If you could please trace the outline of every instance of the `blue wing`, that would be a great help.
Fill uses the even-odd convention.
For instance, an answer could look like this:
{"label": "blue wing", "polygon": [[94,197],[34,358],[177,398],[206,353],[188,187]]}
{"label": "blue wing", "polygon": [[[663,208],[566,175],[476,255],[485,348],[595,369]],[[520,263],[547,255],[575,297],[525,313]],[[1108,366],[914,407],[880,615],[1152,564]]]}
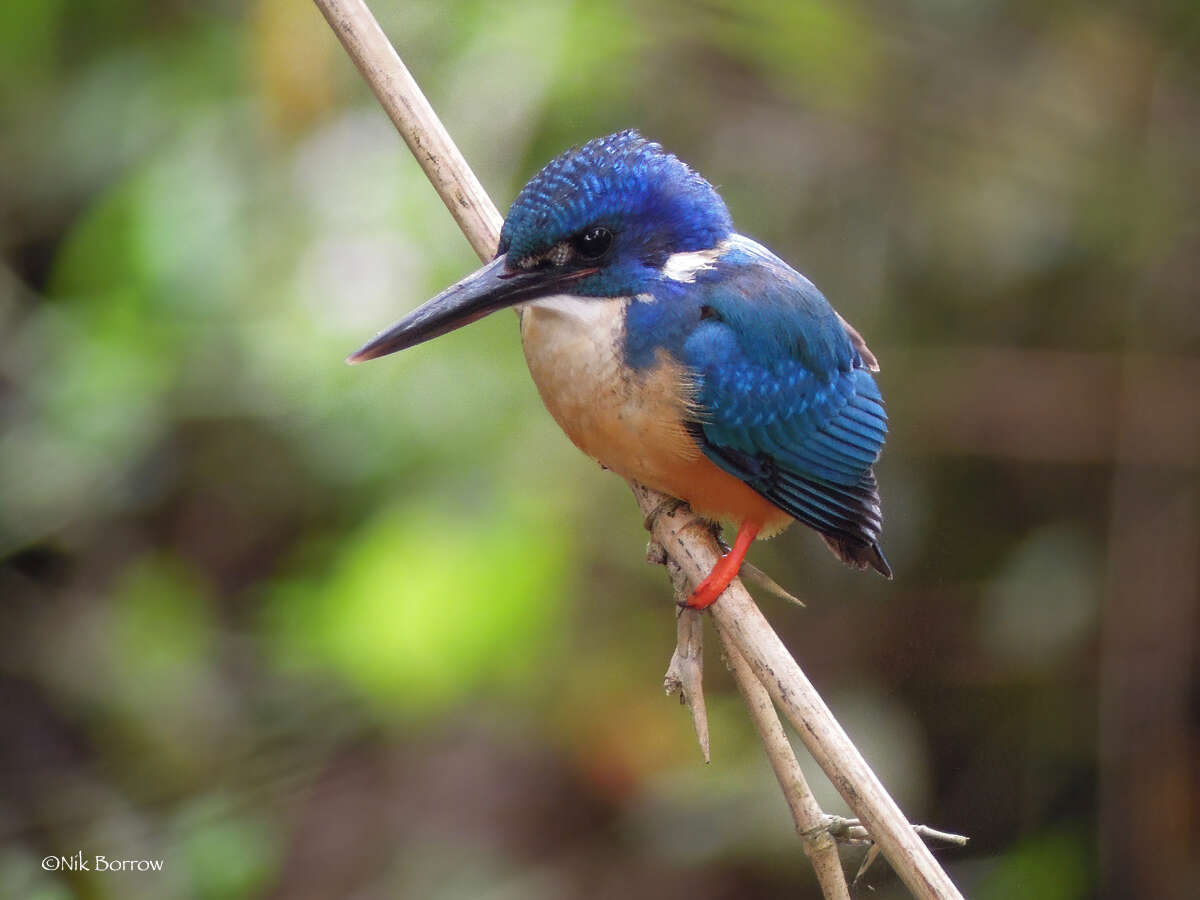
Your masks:
{"label": "blue wing", "polygon": [[701,274],[688,292],[700,299],[699,321],[682,342],[680,357],[698,376],[698,402],[703,414],[690,426],[708,458],[794,517],[817,530],[844,561],[861,568],[869,564],[889,578],[891,571],[880,549],[881,513],[873,467],[886,437],[887,419],[881,394],[867,367],[875,362],[856,333],[844,323],[813,284],[761,246],[742,238],[713,268]]}

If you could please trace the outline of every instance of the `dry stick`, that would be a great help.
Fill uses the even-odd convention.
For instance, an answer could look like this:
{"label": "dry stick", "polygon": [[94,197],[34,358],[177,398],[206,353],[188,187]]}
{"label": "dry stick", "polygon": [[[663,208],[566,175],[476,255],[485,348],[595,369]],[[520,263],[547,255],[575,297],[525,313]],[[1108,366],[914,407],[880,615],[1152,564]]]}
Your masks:
{"label": "dry stick", "polygon": [[365,3],[360,0],[314,0],[401,135],[478,256],[485,262],[495,255],[503,218],[463,157]]}
{"label": "dry stick", "polygon": [[[869,830],[889,862],[915,896],[922,898],[962,898],[959,892],[908,823],[739,582],[735,582],[712,608],[719,628],[754,671],[844,799]],[[418,160],[481,260],[491,259],[499,239],[500,216],[362,0],[314,0]],[[694,585],[706,577],[721,554],[716,540],[705,524],[685,507],[662,515],[664,495],[630,482],[643,515],[651,518],[654,537]]]}
{"label": "dry stick", "polygon": [[[710,608],[722,639],[742,654],[816,761],[880,847],[887,860],[917,898],[960,898],[959,892],[925,846],[744,589],[736,583]],[[715,542],[696,539],[710,533],[686,507],[657,515],[653,523],[653,536],[671,559],[682,568],[690,583],[696,584],[711,571],[721,554]],[[660,496],[634,484],[634,491],[645,508],[642,491],[653,497]]]}
{"label": "dry stick", "polygon": [[[843,897],[846,888],[836,844],[870,844],[870,849],[855,876],[856,885],[881,851],[859,820],[824,814],[811,793],[768,693],[744,659],[731,636],[721,625],[722,619],[715,619],[722,648],[765,749],[826,898]],[[677,644],[664,684],[668,694],[677,693],[690,706],[706,764],[709,760],[708,728],[702,686],[702,647],[701,614],[683,607],[677,622]],[[667,567],[677,602],[688,598],[692,585],[683,571],[656,540],[650,540],[646,561]],[[965,847],[968,838],[935,830],[923,825],[911,826],[922,839]],[[653,530],[656,516],[666,511],[680,508],[675,501],[657,509],[646,521],[647,530]],[[784,598],[796,600],[784,591]],[[721,542],[722,553],[729,551]]]}
{"label": "dry stick", "polygon": [[[825,815],[825,824],[830,834],[840,843],[851,845],[871,844],[873,841],[867,829],[856,819],[850,819],[839,816]],[[914,831],[925,840],[952,846],[965,847],[969,842],[969,838],[963,835],[941,831],[922,824],[913,824]]]}
{"label": "dry stick", "polygon": [[849,893],[836,842],[826,824],[826,820],[809,787],[768,693],[734,644],[718,626],[727,661],[767,753],[768,758],[787,801],[798,833],[805,851],[812,863],[824,896],[829,900],[849,900]]}

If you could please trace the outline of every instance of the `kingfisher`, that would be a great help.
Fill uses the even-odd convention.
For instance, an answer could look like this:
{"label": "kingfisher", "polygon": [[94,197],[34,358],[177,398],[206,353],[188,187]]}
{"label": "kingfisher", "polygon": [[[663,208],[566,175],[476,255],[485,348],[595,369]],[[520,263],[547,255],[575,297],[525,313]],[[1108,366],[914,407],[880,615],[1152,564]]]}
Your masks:
{"label": "kingfisher", "polygon": [[835,311],[814,284],[761,244],[737,232],[726,205],[711,184],[682,161],[631,129],[589,141],[556,157],[522,188],[504,221],[495,258],[382,332],[347,359],[352,363],[373,359],[440,336],[504,308],[517,308],[524,354],[543,403],[574,445],[608,469],[685,502],[703,518],[737,525],[736,541],[684,603],[698,610],[710,606],[734,579],[754,538],[773,536],[796,520],[813,528],[843,563],[892,577],[880,546],[881,508],[874,468],[888,432],[884,401],[873,377],[879,364],[858,332]]}

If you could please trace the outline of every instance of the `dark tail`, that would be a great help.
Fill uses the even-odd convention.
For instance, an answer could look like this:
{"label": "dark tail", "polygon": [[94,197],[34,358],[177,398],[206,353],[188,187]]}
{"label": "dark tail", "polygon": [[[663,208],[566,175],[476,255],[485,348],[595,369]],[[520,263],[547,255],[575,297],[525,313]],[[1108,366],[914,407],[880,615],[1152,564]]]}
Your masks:
{"label": "dark tail", "polygon": [[854,568],[865,569],[869,566],[888,579],[893,577],[892,569],[886,559],[878,542],[869,542],[847,539],[840,535],[831,537],[823,534],[822,537],[834,554],[844,563]]}
{"label": "dark tail", "polygon": [[887,579],[893,578],[892,570],[882,551],[879,540],[882,525],[881,502],[873,469],[868,471],[854,489],[842,489],[838,495],[843,502],[848,515],[839,528],[817,528],[825,542],[836,556],[846,564],[857,569],[873,568]]}

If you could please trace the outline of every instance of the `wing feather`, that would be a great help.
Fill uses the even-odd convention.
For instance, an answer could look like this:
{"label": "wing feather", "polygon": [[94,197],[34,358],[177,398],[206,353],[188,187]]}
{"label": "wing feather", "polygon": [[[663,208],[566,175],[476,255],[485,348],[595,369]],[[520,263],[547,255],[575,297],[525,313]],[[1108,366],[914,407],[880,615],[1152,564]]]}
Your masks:
{"label": "wing feather", "polygon": [[882,523],[878,490],[873,470],[888,432],[882,396],[869,371],[878,365],[860,336],[841,319],[812,284],[762,247],[752,253],[744,250],[705,273],[695,286],[704,291],[705,316],[683,343],[681,356],[697,377],[697,401],[702,413],[689,426],[705,454],[716,464],[748,484],[774,504],[821,533],[835,553],[847,563],[861,568],[870,565],[888,577],[892,574],[879,546]]}

